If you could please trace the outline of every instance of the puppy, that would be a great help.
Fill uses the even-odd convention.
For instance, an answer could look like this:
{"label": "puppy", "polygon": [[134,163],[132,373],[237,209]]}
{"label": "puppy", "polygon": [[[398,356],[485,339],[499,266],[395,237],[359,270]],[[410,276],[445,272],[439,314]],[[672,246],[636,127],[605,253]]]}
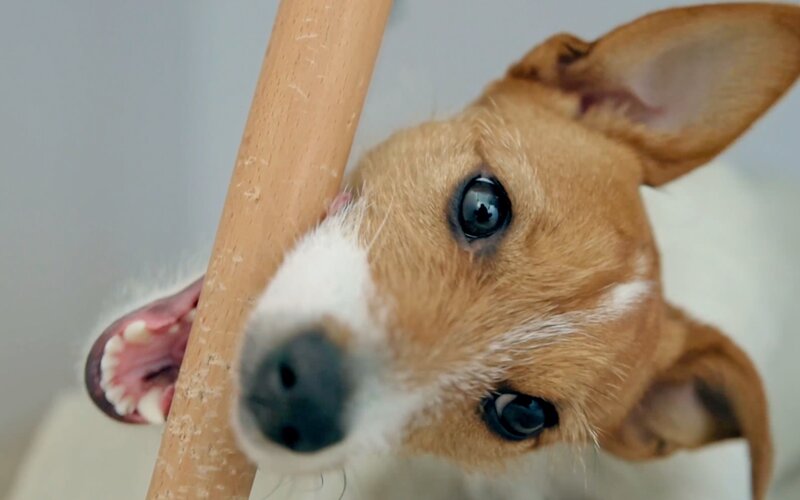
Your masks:
{"label": "puppy", "polygon": [[[257,303],[247,327],[235,373],[237,392],[232,422],[242,448],[262,469],[292,475],[333,470],[376,453],[434,457],[456,467],[463,479],[454,498],[595,498],[577,475],[552,466],[547,482],[533,482],[530,472],[544,454],[600,454],[637,462],[734,438],[746,439],[749,451],[751,492],[741,498],[765,499],[774,465],[766,391],[752,359],[720,330],[690,316],[664,299],[659,253],[641,195],[642,186],[659,187],[710,161],[774,104],[800,75],[800,6],[731,3],[667,10],[633,21],[590,43],[566,34],[556,35],[532,50],[457,116],[400,132],[364,156],[325,220],[296,244]],[[111,417],[128,422],[162,422],[167,412],[202,283],[199,279],[182,290],[115,320],[93,345],[86,364],[86,384],[95,403]],[[723,485],[712,486],[708,498],[729,498]],[[383,492],[392,491],[390,469]],[[517,474],[493,476],[502,467]]]}

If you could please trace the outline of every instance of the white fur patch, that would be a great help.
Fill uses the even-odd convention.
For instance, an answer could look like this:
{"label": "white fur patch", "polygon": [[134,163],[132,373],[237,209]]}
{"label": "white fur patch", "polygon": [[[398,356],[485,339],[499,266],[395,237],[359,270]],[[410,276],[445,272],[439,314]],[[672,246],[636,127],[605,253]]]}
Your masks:
{"label": "white fur patch", "polygon": [[595,322],[600,321],[608,321],[620,318],[626,314],[636,306],[649,292],[651,288],[651,282],[644,280],[635,279],[634,280],[616,285],[607,292],[598,307],[590,313]]}
{"label": "white fur patch", "polygon": [[654,283],[646,278],[649,261],[648,257],[642,254],[636,258],[633,276],[629,281],[616,284],[605,293],[596,307],[579,316],[584,316],[583,322],[596,323],[613,321],[621,318],[627,314],[639,304],[651,293]]}
{"label": "white fur patch", "polygon": [[366,201],[360,200],[331,215],[315,230],[302,239],[294,250],[289,253],[255,308],[246,333],[245,347],[241,353],[240,368],[243,373],[248,373],[270,349],[328,317],[346,328],[351,337],[347,347],[348,363],[355,380],[356,389],[349,404],[347,434],[342,442],[312,455],[299,455],[267,441],[259,432],[248,411],[242,411],[238,404],[234,411],[234,427],[241,446],[251,459],[267,469],[292,473],[317,471],[339,466],[344,462],[357,456],[386,449],[393,439],[399,438],[409,416],[422,405],[423,396],[403,390],[392,367],[383,311],[375,299],[377,293],[370,274],[367,249],[358,235]]}
{"label": "white fur patch", "polygon": [[318,228],[302,239],[294,250],[289,253],[257,304],[252,317],[251,326],[269,330],[271,338],[278,342],[283,335],[292,335],[298,327],[317,323],[325,316],[333,317],[357,336],[381,337],[380,327],[371,318],[369,308],[370,298],[376,293],[371,279],[366,248],[359,243],[358,228],[361,217],[360,204],[346,208],[325,220]]}
{"label": "white fur patch", "polygon": [[437,391],[450,387],[457,387],[463,390],[489,386],[503,378],[507,366],[513,364],[513,355],[521,350],[528,354],[537,349],[560,341],[567,336],[581,331],[582,327],[594,324],[611,322],[620,319],[633,310],[652,290],[653,283],[645,278],[648,268],[648,260],[644,255],[637,257],[632,280],[616,284],[603,294],[597,306],[590,309],[554,314],[538,313],[490,344],[485,350],[454,369],[440,375]]}
{"label": "white fur patch", "polygon": [[637,260],[630,281],[611,286],[592,309],[558,314],[536,314],[471,358],[439,375],[432,385],[411,390],[405,386],[402,372],[393,367],[384,310],[376,304],[377,291],[370,272],[367,246],[359,236],[366,201],[362,199],[332,214],[315,230],[302,239],[294,250],[290,252],[256,306],[246,333],[247,337],[240,364],[243,373],[247,373],[273,348],[291,337],[319,324],[326,317],[345,327],[350,335],[347,352],[357,387],[349,406],[348,433],[342,442],[313,455],[297,455],[271,443],[262,436],[247,411],[237,409],[234,424],[242,447],[254,461],[273,470],[292,472],[311,472],[336,466],[365,453],[389,449],[395,440],[400,439],[410,417],[439,400],[441,395],[456,386],[462,394],[490,386],[504,377],[505,371],[519,351],[530,352],[539,347],[557,342],[587,325],[616,320],[631,311],[650,290],[652,284],[644,279],[647,261],[643,258]]}
{"label": "white fur patch", "polygon": [[650,288],[650,283],[642,280],[634,280],[634,281],[623,283],[615,286],[608,294],[605,301],[604,306],[608,308],[609,312],[615,316],[620,316],[637,303],[647,293]]}

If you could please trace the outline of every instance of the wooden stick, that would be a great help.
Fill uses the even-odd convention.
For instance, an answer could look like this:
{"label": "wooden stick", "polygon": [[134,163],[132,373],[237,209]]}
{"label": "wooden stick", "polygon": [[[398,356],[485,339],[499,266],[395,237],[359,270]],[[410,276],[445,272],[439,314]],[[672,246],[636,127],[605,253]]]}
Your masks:
{"label": "wooden stick", "polygon": [[237,449],[228,423],[232,400],[232,364],[238,345],[238,338],[254,300],[276,270],[284,252],[303,233],[317,223],[339,187],[391,5],[391,0],[283,0],[280,4],[233,173],[199,305],[149,489],[148,499],[248,499],[255,469]]}

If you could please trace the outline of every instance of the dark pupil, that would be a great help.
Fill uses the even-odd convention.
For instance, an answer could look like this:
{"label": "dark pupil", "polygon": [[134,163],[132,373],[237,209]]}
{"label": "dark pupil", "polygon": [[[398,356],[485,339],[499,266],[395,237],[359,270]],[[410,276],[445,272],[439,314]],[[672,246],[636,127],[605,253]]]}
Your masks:
{"label": "dark pupil", "polygon": [[528,435],[543,428],[545,420],[545,415],[541,406],[534,400],[529,401],[513,402],[506,406],[501,417],[502,421],[512,430],[522,435]]}
{"label": "dark pupil", "polygon": [[498,184],[488,178],[477,178],[468,185],[464,192],[460,213],[460,222],[462,230],[467,237],[478,238],[489,236],[498,230],[503,224],[508,204],[507,199]]}
{"label": "dark pupil", "polygon": [[[522,394],[501,393],[485,398],[482,402],[484,419],[489,428],[495,433],[508,440],[515,441],[537,436],[545,429],[558,424],[558,414],[554,406],[543,399]],[[507,399],[501,405],[497,405],[503,398]]]}

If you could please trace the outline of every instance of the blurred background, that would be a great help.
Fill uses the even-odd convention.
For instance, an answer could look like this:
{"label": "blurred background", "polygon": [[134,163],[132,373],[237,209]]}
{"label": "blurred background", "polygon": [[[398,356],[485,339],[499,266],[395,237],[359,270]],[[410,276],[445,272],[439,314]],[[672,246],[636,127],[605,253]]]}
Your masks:
{"label": "blurred background", "polygon": [[[104,313],[114,306],[123,284],[153,275],[153,270],[175,268],[183,258],[208,255],[277,2],[267,0],[138,2],[74,0],[5,0],[0,11],[0,320],[0,496],[8,487],[31,436],[57,396],[78,386],[78,367],[83,361],[83,348]],[[592,39],[618,24],[655,9],[688,3],[674,0],[636,0],[596,2],[568,0],[442,1],[398,1],[383,45],[353,151],[353,158],[397,128],[455,111],[479,94],[483,86],[540,40],[561,30]],[[762,176],[800,176],[797,160],[800,89],[796,89],[725,156]]]}

